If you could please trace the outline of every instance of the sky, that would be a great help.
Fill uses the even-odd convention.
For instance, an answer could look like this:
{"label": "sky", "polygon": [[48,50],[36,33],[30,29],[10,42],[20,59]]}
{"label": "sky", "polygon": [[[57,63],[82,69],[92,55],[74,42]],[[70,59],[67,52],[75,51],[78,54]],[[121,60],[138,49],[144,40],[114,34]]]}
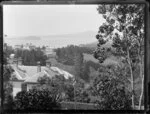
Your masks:
{"label": "sky", "polygon": [[20,36],[40,36],[56,34],[66,34],[82,32],[89,31],[98,31],[99,26],[104,22],[104,20],[100,14],[98,14],[97,7],[99,6],[95,5],[4,5],[3,12],[3,29],[4,33],[3,34],[9,36],[7,37]]}

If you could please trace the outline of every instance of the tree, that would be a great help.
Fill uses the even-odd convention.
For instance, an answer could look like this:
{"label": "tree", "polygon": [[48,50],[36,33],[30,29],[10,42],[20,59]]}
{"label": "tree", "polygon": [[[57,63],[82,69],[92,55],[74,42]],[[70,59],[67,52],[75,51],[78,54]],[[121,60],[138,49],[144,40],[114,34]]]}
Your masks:
{"label": "tree", "polygon": [[65,101],[69,102],[71,101],[75,101],[75,98],[77,102],[84,102],[86,103],[90,101],[90,99],[88,95],[88,93],[84,88],[84,83],[81,79],[77,79],[77,81],[75,85],[73,85],[73,79],[66,79],[62,76],[61,75],[59,76],[56,75],[55,77],[51,78],[50,78],[46,76],[39,78],[38,81],[40,84],[38,87],[35,87],[39,90],[46,89],[52,93],[57,102]]}
{"label": "tree", "polygon": [[123,58],[122,60],[128,64],[130,71],[131,82],[132,100],[132,106],[134,109],[134,99],[135,95],[134,84],[134,68],[137,64],[140,68],[140,72],[139,74],[141,78],[142,83],[141,88],[141,93],[139,101],[139,110],[141,107],[141,103],[143,96],[144,69],[143,70],[144,58],[144,5],[140,4],[123,4],[125,5],[117,4],[112,4],[110,5],[99,5],[97,11],[98,9],[99,14],[102,14],[104,19],[106,20],[106,22],[102,24],[99,28],[98,34],[96,36],[99,42],[97,50],[95,52],[95,57],[102,63],[107,57],[105,53],[107,49],[102,48],[102,47],[106,42],[111,40],[113,43],[112,47],[115,48],[115,56],[118,56]]}
{"label": "tree", "polygon": [[66,85],[65,93],[66,95],[65,101],[71,102],[70,101],[76,102],[89,103],[90,101],[90,99],[89,94],[87,89],[85,89],[84,85],[84,81],[83,80],[78,78],[75,84],[70,83]]}
{"label": "tree", "polygon": [[44,53],[42,48],[37,47],[37,48],[29,50],[23,49],[25,50],[20,49],[16,50],[15,53],[15,58],[17,58],[21,57],[23,61],[23,65],[31,65],[29,66],[37,65],[37,61],[40,61],[42,66],[46,64],[47,57]]}
{"label": "tree", "polygon": [[57,57],[57,61],[66,65],[74,65],[75,64],[74,61],[71,60],[76,56],[74,55],[78,54],[83,53],[81,54],[85,53],[89,53],[89,54],[93,53],[94,50],[88,47],[81,47],[73,45],[69,45],[69,46],[61,48],[59,48],[55,49],[55,50]]}
{"label": "tree", "polygon": [[89,82],[89,75],[90,71],[89,67],[90,67],[87,63],[86,61],[83,65],[82,71],[81,78],[87,82]]}
{"label": "tree", "polygon": [[32,90],[26,91],[22,91],[18,93],[17,94],[14,100],[14,105],[15,103],[14,108],[16,110],[41,110],[45,111],[46,110],[53,110],[60,109],[60,105],[56,100],[51,92],[46,89],[41,90],[33,89]]}
{"label": "tree", "polygon": [[[90,73],[95,73],[98,69],[100,66],[100,64],[98,63],[96,63],[92,61],[84,61],[83,65],[82,66],[82,72],[81,77],[84,81],[89,82],[90,82]],[[96,70],[93,70],[93,72],[90,71],[90,68],[91,67],[94,69]],[[92,77],[91,76],[91,78],[92,78]]]}
{"label": "tree", "polygon": [[3,99],[5,107],[5,108],[10,109],[12,109],[13,99],[12,95],[13,89],[13,87],[11,83],[10,82],[11,75],[13,71],[13,70],[7,63],[7,56],[6,58],[7,55],[4,49],[4,53],[3,51],[4,55],[3,62],[3,76],[2,74],[3,78],[2,76],[3,80],[3,91],[4,95],[3,93],[4,97]]}
{"label": "tree", "polygon": [[85,103],[89,103],[90,101],[90,99],[88,91],[86,89],[79,87],[78,87],[75,92],[76,96],[75,98],[77,102]]}
{"label": "tree", "polygon": [[5,57],[9,57],[10,55],[10,54],[14,53],[14,48],[13,50],[12,46],[10,46],[6,43],[4,43],[4,45]]}
{"label": "tree", "polygon": [[64,76],[60,75],[57,76],[56,74],[56,76],[51,78],[45,75],[44,77],[40,77],[38,80],[38,81],[40,84],[40,85],[36,87],[36,88],[40,90],[44,89],[48,89],[47,90],[52,92],[53,95],[57,102],[58,100],[59,102],[63,100],[63,95],[65,87],[65,80]]}
{"label": "tree", "polygon": [[89,80],[90,80],[90,84],[92,84],[94,80],[95,77],[99,75],[99,71],[94,69],[93,67],[88,68],[90,69]]}
{"label": "tree", "polygon": [[71,84],[67,84],[65,87],[65,93],[66,95],[64,101],[71,102],[69,101],[74,101],[74,86]]}
{"label": "tree", "polygon": [[111,69],[107,68],[107,72],[104,72],[102,73],[94,79],[93,84],[91,87],[91,94],[96,97],[95,103],[99,105],[98,106],[97,108],[103,110],[130,110],[131,108],[131,103],[130,94],[126,90],[123,82],[112,73]]}

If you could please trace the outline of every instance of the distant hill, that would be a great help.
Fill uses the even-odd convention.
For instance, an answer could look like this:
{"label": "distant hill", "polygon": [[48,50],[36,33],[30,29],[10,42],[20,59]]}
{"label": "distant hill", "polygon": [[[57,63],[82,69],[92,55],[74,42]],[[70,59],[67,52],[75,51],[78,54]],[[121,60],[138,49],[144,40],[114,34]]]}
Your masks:
{"label": "distant hill", "polygon": [[96,42],[97,41],[95,37],[95,35],[98,33],[94,31],[84,31],[82,32],[67,34],[63,33],[65,34],[46,35],[36,36],[32,35],[34,36],[12,36],[12,37],[10,36],[5,38],[5,42],[11,45],[19,45],[28,43],[32,43],[33,45],[40,46],[44,46],[42,45],[54,47],[56,48],[61,47],[66,47],[68,45],[73,45],[88,44],[92,42]]}
{"label": "distant hill", "polygon": [[41,38],[37,36],[28,36],[23,38],[25,40],[41,40]]}
{"label": "distant hill", "polygon": [[86,31],[82,32],[69,34],[59,34],[53,35],[41,36],[42,40],[46,40],[49,41],[47,40],[55,41],[55,43],[59,43],[59,45],[67,46],[68,45],[77,45],[84,44],[88,44],[92,42],[96,42],[97,41],[95,37],[95,36],[97,32],[93,31]]}
{"label": "distant hill", "polygon": [[97,39],[95,37],[97,32],[93,31],[86,31],[82,32],[75,33],[65,34],[58,34],[52,35],[40,36],[43,38],[84,38],[82,39],[92,38]]}
{"label": "distant hill", "polygon": [[19,36],[21,37],[18,36],[16,37],[7,37],[6,40],[40,40],[42,39],[38,36]]}

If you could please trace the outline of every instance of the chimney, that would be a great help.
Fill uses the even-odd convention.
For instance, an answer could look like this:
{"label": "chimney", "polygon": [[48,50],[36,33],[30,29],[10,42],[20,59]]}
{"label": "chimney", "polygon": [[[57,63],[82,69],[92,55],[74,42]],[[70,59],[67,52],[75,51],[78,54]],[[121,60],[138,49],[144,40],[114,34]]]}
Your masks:
{"label": "chimney", "polygon": [[51,63],[50,60],[46,60],[46,65],[49,69],[51,67]]}
{"label": "chimney", "polygon": [[38,61],[37,64],[37,72],[41,72],[41,68],[40,61]]}

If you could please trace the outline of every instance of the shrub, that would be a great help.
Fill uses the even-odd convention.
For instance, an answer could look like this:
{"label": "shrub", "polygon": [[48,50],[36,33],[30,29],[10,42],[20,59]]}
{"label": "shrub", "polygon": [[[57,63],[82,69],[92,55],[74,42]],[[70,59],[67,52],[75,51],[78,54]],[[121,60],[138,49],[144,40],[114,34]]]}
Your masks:
{"label": "shrub", "polygon": [[104,75],[100,77],[97,77],[94,81],[93,87],[92,88],[92,92],[93,96],[97,96],[97,99],[95,101],[96,104],[98,104],[98,109],[105,110],[131,110],[131,97],[129,93],[129,92],[126,91],[124,85],[118,80],[116,78],[105,75]]}
{"label": "shrub", "polygon": [[36,89],[31,89],[33,90],[26,91],[22,91],[17,94],[14,101],[15,106],[14,109],[25,110],[47,110],[60,109],[60,105],[56,100],[52,94],[47,90],[40,90],[40,91]]}

